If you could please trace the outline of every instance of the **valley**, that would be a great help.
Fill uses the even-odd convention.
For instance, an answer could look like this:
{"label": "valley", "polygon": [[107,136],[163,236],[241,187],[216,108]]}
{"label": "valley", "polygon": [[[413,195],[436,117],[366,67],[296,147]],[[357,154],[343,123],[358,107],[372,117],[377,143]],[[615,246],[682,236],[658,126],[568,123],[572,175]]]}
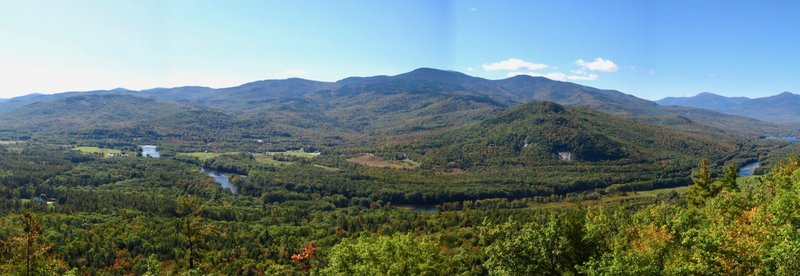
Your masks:
{"label": "valley", "polygon": [[707,0],[642,1],[518,0],[490,1],[321,1],[152,1],[0,0],[0,275],[39,276],[265,276],[453,276],[800,275],[800,84],[797,80],[800,56],[800,2],[785,0],[762,2]]}
{"label": "valley", "polygon": [[[621,92],[526,76],[489,80],[450,71],[422,68],[403,74],[321,82],[299,79],[260,81],[223,89],[189,87],[136,91],[124,89],[25,96],[0,103],[0,199],[0,222],[11,224],[32,212],[43,225],[37,243],[53,246],[34,261],[41,267],[61,272],[76,271],[92,274],[142,273],[156,267],[165,274],[192,270],[232,275],[262,272],[269,274],[300,274],[303,266],[291,257],[311,244],[319,254],[305,264],[324,272],[336,268],[337,255],[355,251],[341,247],[375,239],[398,244],[409,238],[415,243],[437,244],[426,252],[433,258],[446,258],[442,271],[483,274],[491,270],[500,245],[515,239],[502,233],[510,227],[535,228],[544,223],[579,223],[588,227],[640,227],[634,222],[624,225],[606,220],[609,211],[621,216],[620,223],[651,212],[667,212],[671,217],[687,206],[696,198],[697,166],[707,160],[708,175],[720,183],[729,177],[727,166],[735,166],[733,179],[742,190],[724,190],[719,200],[707,195],[709,201],[733,200],[761,187],[797,159],[784,159],[799,151],[791,126],[688,107],[665,107]],[[21,235],[23,228],[9,228],[0,238]],[[596,245],[576,243],[568,245],[589,248]],[[190,242],[202,245],[188,253]],[[596,248],[585,252],[608,252]]]}

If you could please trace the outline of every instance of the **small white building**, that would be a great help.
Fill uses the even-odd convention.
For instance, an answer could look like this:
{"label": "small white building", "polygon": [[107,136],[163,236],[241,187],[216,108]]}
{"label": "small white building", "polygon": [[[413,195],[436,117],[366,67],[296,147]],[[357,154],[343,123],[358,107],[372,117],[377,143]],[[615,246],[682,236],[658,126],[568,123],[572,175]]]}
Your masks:
{"label": "small white building", "polygon": [[565,161],[571,161],[572,159],[572,153],[570,152],[558,152],[558,153],[560,160]]}

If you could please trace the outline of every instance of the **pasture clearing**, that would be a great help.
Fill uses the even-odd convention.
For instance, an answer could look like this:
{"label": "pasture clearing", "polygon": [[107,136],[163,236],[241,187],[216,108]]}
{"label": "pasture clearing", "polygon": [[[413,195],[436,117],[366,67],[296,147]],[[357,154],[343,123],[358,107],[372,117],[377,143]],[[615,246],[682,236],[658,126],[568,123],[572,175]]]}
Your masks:
{"label": "pasture clearing", "polygon": [[346,161],[353,163],[370,167],[384,168],[399,169],[414,169],[419,167],[419,163],[409,159],[406,159],[401,161],[385,160],[370,154],[366,154],[360,156],[348,158]]}

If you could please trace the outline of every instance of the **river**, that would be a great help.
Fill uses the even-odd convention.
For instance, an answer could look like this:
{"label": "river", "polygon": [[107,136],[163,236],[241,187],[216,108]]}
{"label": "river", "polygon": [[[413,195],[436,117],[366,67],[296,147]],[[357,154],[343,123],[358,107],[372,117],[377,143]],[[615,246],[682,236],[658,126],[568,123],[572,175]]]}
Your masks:
{"label": "river", "polygon": [[761,166],[759,161],[753,161],[755,162],[750,162],[745,164],[739,168],[739,176],[752,176],[757,168]]}
{"label": "river", "polygon": [[200,168],[201,172],[205,173],[217,182],[223,188],[228,190],[234,194],[239,194],[238,188],[230,182],[230,175],[232,174],[223,173],[216,171],[204,168]]}
{"label": "river", "polygon": [[800,142],[800,138],[792,136],[780,137],[775,137],[767,136],[769,137],[765,137],[764,140],[780,140],[790,142]]}
{"label": "river", "polygon": [[[754,175],[754,171],[761,166],[760,161],[754,161],[745,164],[739,168],[739,176],[750,176]],[[792,136],[778,137],[768,136],[762,139],[767,140],[777,140],[789,142],[793,143],[800,142],[800,138]]]}

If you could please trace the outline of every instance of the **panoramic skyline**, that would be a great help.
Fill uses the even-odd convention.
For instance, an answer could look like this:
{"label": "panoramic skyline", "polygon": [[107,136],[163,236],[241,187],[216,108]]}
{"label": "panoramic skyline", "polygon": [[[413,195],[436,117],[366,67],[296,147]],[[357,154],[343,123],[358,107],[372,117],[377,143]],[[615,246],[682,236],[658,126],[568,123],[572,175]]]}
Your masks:
{"label": "panoramic skyline", "polygon": [[793,13],[800,5],[794,2],[772,2],[688,1],[643,2],[635,1],[592,2],[588,1],[380,1],[258,1],[168,1],[1,1],[4,8],[0,13],[0,73],[3,77],[0,99],[35,93],[49,93],[117,88],[142,89],[191,85],[226,87],[264,79],[300,78],[334,81],[351,76],[393,75],[424,67],[452,70],[492,80],[521,74],[540,76],[601,88],[617,90],[650,100],[671,96],[689,96],[706,91],[728,96],[764,97],[785,91],[800,92],[800,86],[792,77],[800,73],[794,62],[800,58],[796,27],[800,21]]}

